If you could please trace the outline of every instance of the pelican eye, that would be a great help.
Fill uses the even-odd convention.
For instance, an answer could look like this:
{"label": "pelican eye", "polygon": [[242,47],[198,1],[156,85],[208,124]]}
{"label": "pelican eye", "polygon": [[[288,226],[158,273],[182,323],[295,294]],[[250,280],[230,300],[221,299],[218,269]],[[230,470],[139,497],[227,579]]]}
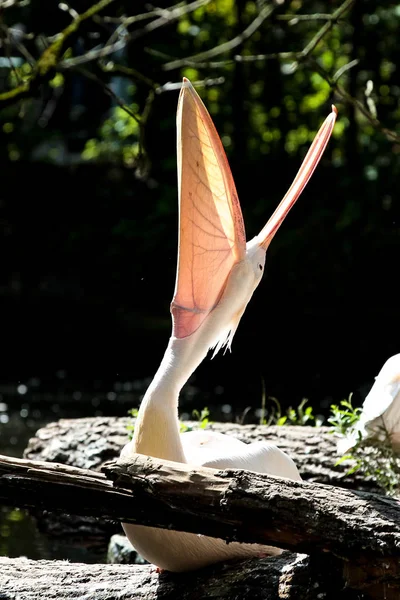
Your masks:
{"label": "pelican eye", "polygon": [[258,264],[258,266],[261,272],[263,269],[263,268],[262,264]]}

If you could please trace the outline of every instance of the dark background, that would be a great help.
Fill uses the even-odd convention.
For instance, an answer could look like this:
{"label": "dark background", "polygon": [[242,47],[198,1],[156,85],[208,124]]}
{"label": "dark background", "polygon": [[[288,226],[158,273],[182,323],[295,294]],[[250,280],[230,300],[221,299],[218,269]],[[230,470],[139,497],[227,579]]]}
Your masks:
{"label": "dark background", "polygon": [[[66,39],[56,69],[38,79],[27,98],[11,100],[1,96],[0,277],[1,386],[5,394],[19,384],[44,392],[84,390],[104,397],[116,382],[137,381],[154,374],[170,335],[169,305],[174,288],[177,241],[177,209],[175,117],[178,94],[178,84],[185,74],[196,84],[223,139],[239,193],[248,239],[259,232],[288,188],[316,132],[334,102],[339,112],[337,126],[321,164],[268,250],[265,275],[240,324],[230,353],[203,362],[193,380],[201,392],[195,405],[229,403],[237,413],[247,406],[260,407],[263,381],[267,395],[277,397],[283,406],[296,405],[306,396],[317,412],[328,413],[328,406],[355,392],[359,404],[386,358],[399,351],[398,290],[400,237],[398,191],[400,142],[399,13],[397,3],[355,2],[337,21],[306,58],[296,61],[294,56],[244,62],[234,57],[302,51],[328,21],[317,15],[332,14],[344,4],[339,2],[296,1],[279,3],[251,37],[226,52],[171,70],[168,61],[208,51],[242,33],[268,4],[238,0],[216,0],[146,33],[142,29],[156,17],[127,26],[131,39],[124,49],[102,60],[67,69],[66,62],[108,42],[120,17],[144,14],[150,8],[144,2],[114,2]],[[0,90],[4,93],[33,76],[21,43],[36,62],[55,35],[71,22],[71,15],[51,1],[45,11],[37,0],[24,5],[1,11],[2,51]],[[144,122],[141,128],[117,103],[122,100]],[[70,2],[80,14],[93,3]],[[308,14],[310,19],[295,21],[295,14]],[[118,95],[118,102],[107,93],[110,87]],[[343,74],[336,84],[333,77],[343,68]]]}

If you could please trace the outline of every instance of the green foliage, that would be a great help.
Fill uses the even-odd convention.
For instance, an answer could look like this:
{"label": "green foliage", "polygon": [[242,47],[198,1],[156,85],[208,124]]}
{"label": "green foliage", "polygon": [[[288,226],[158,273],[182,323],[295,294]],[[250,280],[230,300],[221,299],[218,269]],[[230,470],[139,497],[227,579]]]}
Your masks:
{"label": "green foliage", "polygon": [[53,78],[53,79],[49,81],[49,83],[50,87],[54,88],[58,88],[63,86],[65,82],[65,78],[64,77],[61,73],[57,73]]}
{"label": "green foliage", "polygon": [[34,548],[36,535],[35,528],[33,521],[29,516],[27,512],[19,509],[2,506],[0,509],[0,556],[19,556],[16,553],[20,544],[20,540],[23,539],[25,544],[24,549],[28,556],[35,552],[37,548]]}
{"label": "green foliage", "polygon": [[[135,427],[135,423],[131,420],[128,420],[128,422],[126,428],[128,432],[129,441],[130,440],[132,439]],[[138,414],[138,410],[137,408],[133,408],[129,410],[128,411],[128,415],[134,419],[136,419]]]}
{"label": "green foliage", "polygon": [[370,478],[386,494],[392,496],[398,496],[400,492],[400,459],[392,447],[389,436],[385,440],[370,438],[363,440],[360,439],[351,450],[337,461],[336,466],[345,463],[350,463],[349,468],[346,473],[347,476],[359,471],[364,477]]}
{"label": "green foliage", "polygon": [[18,63],[14,64],[13,68],[8,71],[9,78],[8,84],[9,82],[10,87],[14,87],[22,83],[26,83],[29,79],[32,73],[32,69],[31,65],[27,62],[18,61]]}
{"label": "green foliage", "polygon": [[266,405],[267,397],[266,397],[264,380],[262,380],[263,388],[261,409],[260,420],[260,424],[267,425],[283,425],[288,417],[282,415],[281,406],[279,402],[275,397],[269,396],[268,400],[272,403],[268,411]]}
{"label": "green foliage", "polygon": [[193,418],[198,420],[200,429],[205,429],[210,422],[208,418],[210,414],[208,407],[204,407],[200,412],[196,409],[193,410],[192,413]]}
{"label": "green foliage", "polygon": [[282,414],[281,406],[278,400],[272,396],[267,399],[272,402],[272,406],[267,417],[265,417],[265,404],[263,407],[260,424],[281,426],[286,425],[297,425],[301,426],[310,425],[319,426],[323,423],[320,417],[316,417],[313,413],[313,408],[310,406],[305,406],[309,401],[304,397],[298,406],[294,408],[290,407],[287,409],[286,414]]}
{"label": "green foliage", "polygon": [[288,423],[291,425],[310,425],[319,426],[321,423],[320,419],[316,417],[313,413],[313,408],[310,406],[304,406],[308,403],[308,399],[303,398],[299,405],[295,408],[290,407],[287,411],[287,421],[283,424]]}
{"label": "green foliage", "polygon": [[[397,495],[400,490],[400,460],[393,448],[389,434],[383,425],[379,434],[363,439],[360,432],[352,448],[336,462],[336,466],[348,463],[350,465],[345,475],[350,475],[358,472],[372,480],[388,495]],[[342,400],[339,405],[331,405],[331,416],[327,419],[331,426],[331,432],[341,437],[354,433],[355,427],[361,416],[362,409],[352,405],[352,393],[347,400]]]}
{"label": "green foliage", "polygon": [[[200,412],[196,409],[192,410],[192,415],[193,419],[198,421],[198,426],[197,424],[196,430],[201,429],[206,429],[211,422],[208,418],[210,414],[208,407],[204,407]],[[191,431],[194,429],[192,425],[188,425],[186,422],[180,421],[180,429],[181,433]]]}
{"label": "green foliage", "polygon": [[[82,158],[88,161],[111,161],[122,163],[127,166],[131,166],[135,164],[139,151],[139,125],[121,106],[116,106],[111,111],[111,116],[103,122],[100,128],[98,137],[87,140],[85,147],[82,152]],[[138,105],[132,104],[128,108],[135,114],[138,110]]]}
{"label": "green foliage", "polygon": [[347,400],[343,400],[337,405],[331,405],[331,415],[328,419],[328,422],[331,426],[331,431],[342,436],[347,434],[355,425],[359,420],[362,410],[361,408],[354,408],[352,405],[352,394],[350,394]]}
{"label": "green foliage", "polygon": [[[208,408],[204,407],[200,413],[196,408],[192,412],[193,419],[198,421],[198,424],[196,428],[190,425],[183,421],[179,421],[180,425],[180,432],[182,433],[190,431],[194,429],[206,429],[208,425],[212,423],[209,419],[210,413]],[[135,424],[132,420],[129,420],[126,428],[128,432],[129,439],[131,440],[134,432]],[[128,415],[134,419],[136,419],[138,414],[138,409],[135,408],[128,411]]]}

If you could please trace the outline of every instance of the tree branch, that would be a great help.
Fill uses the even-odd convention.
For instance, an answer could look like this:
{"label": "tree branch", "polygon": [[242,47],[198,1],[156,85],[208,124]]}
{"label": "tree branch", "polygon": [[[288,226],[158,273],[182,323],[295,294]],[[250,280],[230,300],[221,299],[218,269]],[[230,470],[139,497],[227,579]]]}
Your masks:
{"label": "tree branch", "polygon": [[[248,56],[244,55],[236,55],[233,60],[214,62],[203,62],[205,60],[229,51],[233,49],[242,43],[252,35],[261,26],[262,22],[272,14],[276,7],[272,6],[264,6],[256,18],[242,33],[231,40],[209,50],[187,58],[172,61],[164,65],[164,70],[171,70],[187,66],[200,68],[218,68],[225,67],[235,62],[254,62],[274,59],[303,61],[312,53],[319,43],[331,29],[336,22],[351,8],[356,0],[345,0],[341,6],[331,15],[323,15],[324,24],[313,37],[303,50],[292,52],[281,52],[259,55]],[[303,15],[304,19],[311,20],[314,15]],[[282,18],[287,16],[281,15]],[[322,15],[315,15],[319,17]]]}
{"label": "tree branch", "polygon": [[4,107],[14,103],[16,101],[28,97],[34,96],[40,84],[47,81],[55,74],[57,65],[66,42],[69,37],[78,30],[81,24],[88,19],[92,17],[116,0],[100,0],[86,11],[74,19],[56,38],[44,51],[36,63],[30,78],[22,84],[6,92],[0,93],[0,104]]}
{"label": "tree branch", "polygon": [[192,64],[198,61],[211,58],[230,51],[238,46],[253,35],[266,19],[270,17],[276,8],[273,4],[262,7],[259,13],[246,29],[234,38],[220,45],[188,58],[174,60],[164,65],[163,70],[168,71],[175,70],[187,65],[187,61]]}
{"label": "tree branch", "polygon": [[332,18],[324,24],[321,28],[307,45],[301,53],[300,60],[304,60],[308,55],[312,53],[319,43],[332,28],[335,22],[345,13],[352,7],[356,0],[345,0],[341,6],[332,14]]}
{"label": "tree branch", "polygon": [[108,479],[102,474],[69,466],[4,457],[0,457],[0,502],[21,507],[32,507],[114,519],[150,526],[202,534],[227,540],[272,545],[298,552],[316,554],[329,552],[345,562],[346,577],[357,581],[357,586],[364,584],[366,576],[370,579],[381,577],[383,571],[387,579],[400,583],[400,503],[395,500],[368,493],[350,491],[330,486],[281,479],[247,471],[200,468],[136,455],[129,460],[121,460],[103,467]]}
{"label": "tree branch", "polygon": [[396,132],[385,127],[361,102],[346,91],[343,87],[338,84],[339,77],[347,70],[355,66],[355,60],[343,67],[332,77],[325,71],[317,61],[313,60],[313,67],[329,84],[334,92],[338,94],[343,101],[355,107],[369,122],[374,128],[382,132],[389,141],[400,144],[400,135]]}
{"label": "tree branch", "polygon": [[[130,33],[124,34],[122,38],[114,42],[114,38],[120,36],[121,32],[125,32],[128,25],[129,27],[130,18],[122,22],[120,26],[113,34],[108,42],[103,47],[94,49],[80,56],[63,61],[62,66],[65,69],[70,68],[96,60],[101,59],[122,49],[129,43],[140,38],[157,29],[171,23],[202,6],[207,4],[212,0],[197,0],[185,6],[180,5],[170,9],[164,9],[161,16],[150,23],[146,24],[143,28]],[[137,20],[137,16],[131,18]]]}

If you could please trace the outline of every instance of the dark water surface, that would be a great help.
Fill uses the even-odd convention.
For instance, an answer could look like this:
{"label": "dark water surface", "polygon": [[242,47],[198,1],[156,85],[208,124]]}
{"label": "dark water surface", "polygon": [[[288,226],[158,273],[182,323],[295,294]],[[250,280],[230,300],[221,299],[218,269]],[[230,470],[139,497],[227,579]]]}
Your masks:
{"label": "dark water surface", "polygon": [[[148,382],[117,384],[116,390],[112,389],[102,393],[72,391],[63,389],[46,393],[36,389],[34,380],[30,385],[20,384],[3,385],[0,389],[0,454],[17,457],[22,457],[28,442],[38,429],[61,418],[75,418],[85,416],[118,415],[126,415],[129,408],[138,404],[143,388]],[[28,511],[12,507],[0,506],[0,555],[12,557],[24,556],[33,559],[67,559],[73,562],[97,563],[106,561],[107,546],[108,540],[91,538],[87,536],[79,538],[57,537],[50,536],[40,531],[36,519]]]}
{"label": "dark water surface", "polygon": [[[90,540],[89,545],[86,539],[49,536],[40,531],[35,517],[31,516],[27,510],[11,507],[0,506],[0,556],[18,557],[23,556],[32,559],[67,559],[73,562],[95,563],[106,562],[107,540]],[[35,408],[36,414],[30,418],[22,417],[27,409],[22,407],[19,412],[15,411],[8,412],[1,410],[0,415],[2,421],[0,425],[0,453],[10,456],[21,457],[30,437],[42,426],[55,420],[53,411],[43,411]],[[4,403],[0,408],[4,408]]]}

